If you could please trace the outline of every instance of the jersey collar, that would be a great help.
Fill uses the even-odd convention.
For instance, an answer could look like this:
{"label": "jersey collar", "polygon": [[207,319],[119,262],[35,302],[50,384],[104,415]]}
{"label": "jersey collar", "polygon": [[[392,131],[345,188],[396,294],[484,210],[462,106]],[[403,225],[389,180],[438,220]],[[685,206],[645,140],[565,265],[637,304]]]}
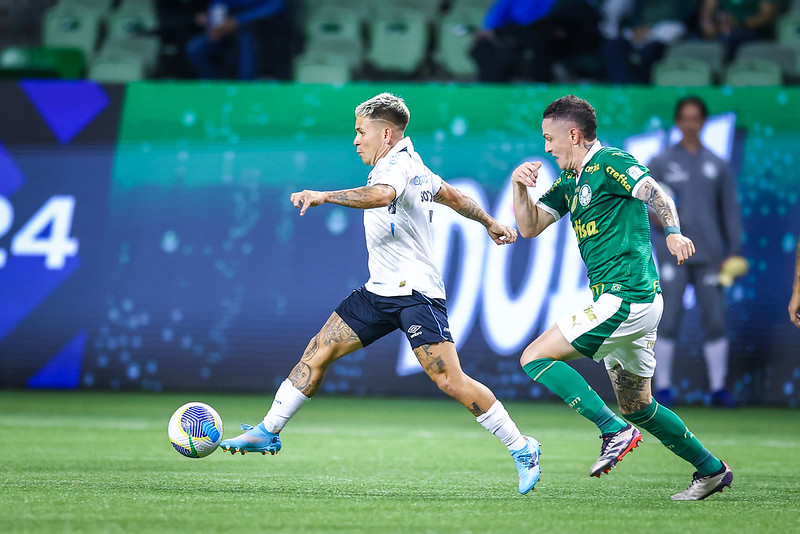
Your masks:
{"label": "jersey collar", "polygon": [[576,174],[576,183],[580,178],[580,176],[584,168],[596,153],[602,148],[602,144],[597,139],[591,147],[585,156],[582,161],[579,169]]}
{"label": "jersey collar", "polygon": [[406,136],[397,143],[384,157],[390,157],[398,153],[403,150],[407,149],[412,152],[414,150],[412,142],[410,137]]}

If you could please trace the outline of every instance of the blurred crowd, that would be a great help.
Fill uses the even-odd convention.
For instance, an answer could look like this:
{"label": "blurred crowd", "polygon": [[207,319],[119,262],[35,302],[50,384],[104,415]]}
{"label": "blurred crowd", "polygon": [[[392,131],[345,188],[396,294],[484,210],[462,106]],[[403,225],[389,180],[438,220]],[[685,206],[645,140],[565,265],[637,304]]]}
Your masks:
{"label": "blurred crowd", "polygon": [[[678,68],[676,78],[697,86],[696,60],[708,62],[708,83],[725,83],[724,69],[740,59],[750,58],[751,71],[777,64],[779,83],[795,83],[800,73],[800,0],[397,0],[147,0],[22,0],[0,9],[0,25],[6,29],[0,64],[6,78],[16,71],[36,71],[35,57],[47,55],[36,48],[73,49],[82,52],[81,75],[105,81],[126,81],[139,78],[266,79],[337,83],[353,80],[453,80],[495,82],[604,82],[616,84],[670,84],[668,74],[654,80],[659,69]],[[695,43],[704,46],[684,56],[676,52],[683,45]],[[679,69],[692,71],[682,77]]]}

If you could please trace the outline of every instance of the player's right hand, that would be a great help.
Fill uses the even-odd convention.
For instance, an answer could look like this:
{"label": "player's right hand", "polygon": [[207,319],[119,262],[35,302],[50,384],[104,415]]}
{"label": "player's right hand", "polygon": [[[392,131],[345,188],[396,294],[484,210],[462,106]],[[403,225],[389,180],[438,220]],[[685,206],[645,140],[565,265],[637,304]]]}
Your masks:
{"label": "player's right hand", "polygon": [[309,190],[303,190],[303,191],[292,193],[290,197],[290,200],[296,208],[300,209],[300,214],[302,217],[309,207],[317,206],[325,202],[325,194],[324,192]]}
{"label": "player's right hand", "polygon": [[542,164],[538,161],[533,162],[525,162],[518,166],[513,172],[511,177],[512,181],[528,187],[533,187],[536,185],[536,181],[538,177],[538,171]]}
{"label": "player's right hand", "polygon": [[676,256],[678,265],[682,265],[685,261],[695,253],[695,246],[691,239],[679,233],[672,233],[667,236],[666,240],[668,249],[672,255]]}

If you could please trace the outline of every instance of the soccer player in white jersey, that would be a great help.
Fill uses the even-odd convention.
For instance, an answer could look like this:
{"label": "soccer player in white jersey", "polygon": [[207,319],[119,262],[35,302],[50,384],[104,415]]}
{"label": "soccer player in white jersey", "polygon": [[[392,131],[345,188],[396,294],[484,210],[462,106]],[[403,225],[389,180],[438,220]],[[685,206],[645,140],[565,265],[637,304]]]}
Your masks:
{"label": "soccer player in white jersey", "polygon": [[280,432],[291,417],[318,391],[328,366],[338,359],[398,329],[403,330],[422,367],[440,389],[463,404],[484,428],[498,437],[510,451],[519,475],[519,492],[524,494],[531,490],[539,479],[539,442],[523,435],[489,388],[463,373],[448,325],[444,286],[441,274],[433,261],[431,226],[433,219],[432,202],[438,202],[484,225],[490,238],[499,245],[514,243],[517,231],[496,221],[470,198],[451,186],[426,167],[405,131],[411,116],[403,100],[389,93],[382,93],[359,105],[355,111],[355,148],[363,162],[373,167],[365,186],[341,191],[305,190],[291,194],[290,200],[303,216],[310,207],[330,203],[364,210],[364,222],[369,260],[370,279],[342,301],[316,336],[311,339],[300,360],[280,387],[263,422],[254,427],[242,425],[246,432],[235,438],[223,440],[220,447],[232,453],[258,452],[275,454],[281,449]]}

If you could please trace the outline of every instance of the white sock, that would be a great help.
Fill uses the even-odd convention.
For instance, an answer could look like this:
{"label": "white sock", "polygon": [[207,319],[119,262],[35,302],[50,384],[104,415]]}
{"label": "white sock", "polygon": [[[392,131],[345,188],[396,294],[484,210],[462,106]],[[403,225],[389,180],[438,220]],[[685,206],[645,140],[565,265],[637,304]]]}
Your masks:
{"label": "white sock", "polygon": [[481,415],[476,418],[479,423],[490,432],[499,438],[507,447],[511,451],[516,451],[525,447],[527,442],[522,435],[517,426],[504,408],[501,402],[498,399],[489,409],[487,412]]}
{"label": "white sock", "polygon": [[657,363],[654,377],[655,387],[656,390],[668,389],[671,388],[672,381],[671,380],[676,343],[674,340],[658,338],[655,343],[654,350]]}
{"label": "white sock", "polygon": [[265,428],[268,432],[275,433],[280,432],[288,421],[302,406],[306,402],[310,399],[297,389],[293,385],[288,378],[281,385],[276,393],[271,407],[263,420]]}
{"label": "white sock", "polygon": [[709,387],[712,393],[725,388],[725,381],[727,373],[728,359],[728,341],[725,337],[720,339],[704,343],[703,350],[708,370]]}

